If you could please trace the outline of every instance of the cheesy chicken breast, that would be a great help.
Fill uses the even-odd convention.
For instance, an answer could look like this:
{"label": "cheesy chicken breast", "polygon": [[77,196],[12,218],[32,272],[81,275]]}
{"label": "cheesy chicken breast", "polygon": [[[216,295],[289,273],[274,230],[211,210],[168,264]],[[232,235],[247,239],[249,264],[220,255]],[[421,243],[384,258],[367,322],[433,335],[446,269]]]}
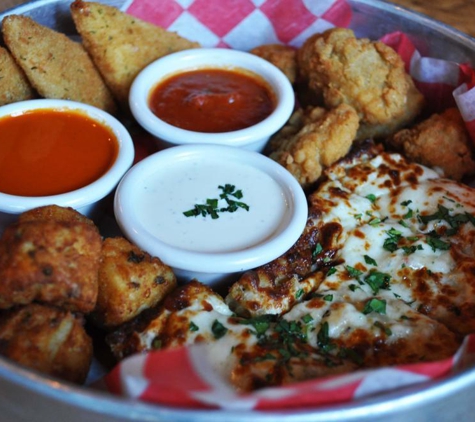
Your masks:
{"label": "cheesy chicken breast", "polygon": [[201,343],[211,355],[216,369],[239,390],[248,391],[265,386],[277,385],[354,370],[443,359],[454,354],[464,335],[475,331],[474,267],[475,205],[473,189],[448,179],[441,179],[435,171],[407,161],[400,155],[386,152],[368,142],[343,160],[328,168],[318,188],[309,198],[309,218],[302,236],[288,252],[274,261],[246,273],[232,285],[225,299],[196,281],[177,289],[148,319],[120,329],[109,336],[108,340],[118,360],[134,352]]}

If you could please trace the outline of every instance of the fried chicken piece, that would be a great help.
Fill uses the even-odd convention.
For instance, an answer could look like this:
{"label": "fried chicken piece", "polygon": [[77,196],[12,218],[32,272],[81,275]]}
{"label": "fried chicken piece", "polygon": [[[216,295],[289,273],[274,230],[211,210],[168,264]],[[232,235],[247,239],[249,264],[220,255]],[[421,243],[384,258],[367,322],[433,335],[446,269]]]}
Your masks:
{"label": "fried chicken piece", "polygon": [[395,51],[381,42],[355,38],[353,31],[341,28],[333,28],[320,34],[316,34],[307,39],[297,54],[299,70],[303,78],[308,81],[310,89],[314,91],[316,96],[322,96],[326,107],[332,108],[344,103],[353,106],[356,110],[360,119],[360,126],[357,137],[358,140],[374,137],[387,137],[409,123],[420,113],[424,103],[423,97],[416,88],[410,76],[406,73],[403,61]]}
{"label": "fried chicken piece", "polygon": [[171,53],[186,49],[199,47],[198,43],[189,41],[175,33],[141,20],[125,13],[114,7],[95,2],[85,2],[81,0],[76,0],[71,5],[71,13],[77,30],[81,36],[85,47],[91,56],[112,92],[124,109],[128,109],[128,96],[130,87],[134,79],[141,70],[156,59]]}
{"label": "fried chicken piece", "polygon": [[18,64],[22,68],[31,84],[42,97],[49,98],[73,100],[92,105],[112,113],[117,109],[112,96],[90,58],[82,45],[71,40],[65,35],[55,31],[36,22],[29,17],[17,15],[9,15],[3,19],[2,28],[5,43]]}
{"label": "fried chicken piece", "polygon": [[73,222],[77,221],[85,223],[94,227],[98,230],[93,221],[71,207],[63,207],[56,205],[48,205],[31,209],[20,214],[18,220],[20,223],[30,221],[42,221],[46,220],[53,221],[60,221],[64,222],[73,221]]}
{"label": "fried chicken piece", "polygon": [[30,304],[23,307],[16,308],[0,315],[0,354],[24,366],[61,379],[82,384],[86,379],[92,359],[93,351],[92,341],[84,329],[82,317],[74,316],[71,312],[37,304]]}
{"label": "fried chicken piece", "polygon": [[358,115],[352,106],[342,104],[334,109],[327,111],[326,109],[317,107],[297,110],[291,117],[289,121],[270,141],[271,152],[270,157],[279,163],[292,173],[303,187],[309,186],[319,178],[322,172],[323,168],[327,167],[342,157],[349,151],[358,130]]}
{"label": "fried chicken piece", "polygon": [[94,312],[90,315],[93,321],[102,328],[112,328],[130,320],[146,309],[152,308],[162,301],[176,286],[176,278],[171,269],[159,259],[150,255],[128,241],[124,238],[118,237],[116,238],[106,238],[103,243],[101,262],[99,269],[99,289],[97,303]]}
{"label": "fried chicken piece", "polygon": [[292,84],[296,83],[298,73],[297,66],[297,53],[295,49],[289,46],[278,44],[266,44],[254,48],[249,52],[260,57],[270,62],[280,69],[287,77]]}
{"label": "fried chicken piece", "polygon": [[19,101],[31,99],[35,97],[35,92],[25,75],[22,69],[18,66],[8,50],[0,47],[0,106]]}
{"label": "fried chicken piece", "polygon": [[93,310],[96,303],[98,287],[98,270],[102,240],[97,229],[89,224],[79,221],[55,221],[40,220],[17,222],[12,224],[6,228],[0,240],[0,309],[6,309],[18,305],[23,305],[36,301],[83,313],[87,313]]}
{"label": "fried chicken piece", "polygon": [[387,140],[389,145],[401,151],[409,159],[428,166],[441,169],[446,177],[459,181],[465,176],[475,174],[475,163],[472,154],[471,142],[461,114],[456,108],[450,108],[439,114],[435,114],[410,129],[403,129]]}

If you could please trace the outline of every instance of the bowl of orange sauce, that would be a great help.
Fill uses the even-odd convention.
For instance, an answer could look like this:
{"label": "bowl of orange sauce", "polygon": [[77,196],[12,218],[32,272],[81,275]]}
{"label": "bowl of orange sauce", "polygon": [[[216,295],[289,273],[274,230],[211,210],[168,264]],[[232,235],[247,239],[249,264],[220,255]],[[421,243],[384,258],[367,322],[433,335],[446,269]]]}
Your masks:
{"label": "bowl of orange sauce", "polygon": [[95,107],[76,102],[63,100],[39,99],[10,104],[0,107],[0,231],[19,214],[29,209],[50,204],[71,207],[92,218],[97,216],[105,198],[113,191],[122,177],[132,164],[134,157],[134,149],[132,139],[124,126],[111,115]]}
{"label": "bowl of orange sauce", "polygon": [[130,91],[129,102],[132,113],[139,124],[146,130],[157,138],[157,142],[160,147],[189,144],[213,144],[240,147],[260,152],[263,150],[270,136],[280,129],[288,119],[294,108],[294,93],[288,78],[276,67],[267,61],[250,53],[222,48],[199,48],[174,53],[161,58],[150,64],[136,77]]}

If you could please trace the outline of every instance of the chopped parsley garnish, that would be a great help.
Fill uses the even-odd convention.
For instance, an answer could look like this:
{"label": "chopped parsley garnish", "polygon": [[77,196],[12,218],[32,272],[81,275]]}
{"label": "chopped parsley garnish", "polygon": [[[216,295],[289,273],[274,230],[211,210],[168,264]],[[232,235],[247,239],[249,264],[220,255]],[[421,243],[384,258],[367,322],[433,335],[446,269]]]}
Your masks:
{"label": "chopped parsley garnish", "polygon": [[319,243],[318,242],[315,248],[312,253],[312,257],[315,257],[320,254],[323,250],[323,248],[321,244]]}
{"label": "chopped parsley garnish", "polygon": [[331,302],[333,299],[333,294],[326,294],[328,295],[323,296],[323,300],[326,301]]}
{"label": "chopped parsley garnish", "polygon": [[190,321],[189,326],[189,330],[193,332],[200,330],[199,329],[199,327],[192,321]]}
{"label": "chopped parsley garnish", "polygon": [[307,324],[313,321],[315,319],[309,314],[307,314],[302,317],[302,321],[306,324]]}
{"label": "chopped parsley garnish", "polygon": [[449,250],[451,245],[447,242],[441,240],[438,235],[434,232],[431,232],[426,238],[427,243],[431,246],[434,252],[438,249],[441,250]]}
{"label": "chopped parsley garnish", "polygon": [[[236,190],[234,185],[226,184],[224,186],[220,185],[217,187],[223,192],[219,195],[219,199],[215,198],[207,198],[204,204],[195,204],[193,208],[182,213],[187,217],[209,216],[213,219],[219,218],[219,213],[228,212],[235,212],[240,208],[249,211],[249,205],[243,202],[237,201],[229,197],[231,196],[237,199],[241,199],[243,196],[242,190]],[[219,200],[224,200],[227,206],[219,206]]]}
{"label": "chopped parsley garnish", "polygon": [[337,269],[334,267],[332,267],[328,270],[327,275],[328,276],[329,276],[337,272]]}
{"label": "chopped parsley garnish", "polygon": [[435,213],[428,215],[418,215],[419,221],[423,224],[427,224],[432,221],[445,221],[452,229],[446,231],[446,235],[450,236],[455,234],[460,226],[468,222],[475,226],[475,217],[467,212],[458,214],[451,215],[449,209],[438,203],[438,209]]}
{"label": "chopped parsley garnish", "polygon": [[255,330],[255,334],[259,337],[264,335],[269,327],[270,327],[270,325],[273,320],[273,316],[271,315],[262,315],[253,318],[247,319],[240,321],[240,324],[248,325],[252,325],[252,326]]}
{"label": "chopped parsley garnish", "polygon": [[323,352],[327,353],[334,349],[335,345],[330,342],[329,331],[329,326],[328,322],[325,321],[321,326],[321,327],[317,335],[317,345]]}
{"label": "chopped parsley garnish", "polygon": [[370,202],[375,203],[375,202],[377,199],[377,197],[373,194],[369,194],[364,197],[370,201]]}
{"label": "chopped parsley garnish", "polygon": [[386,314],[386,301],[375,298],[371,298],[368,302],[367,301],[364,308],[362,312],[366,315],[367,314],[374,312],[381,314]]}
{"label": "chopped parsley garnish", "polygon": [[390,282],[389,284],[391,278],[389,274],[384,273],[376,271],[372,271],[365,277],[364,281],[369,285],[373,292],[373,294],[377,294],[381,288],[382,289],[389,290]]}
{"label": "chopped parsley garnish", "polygon": [[304,294],[305,293],[303,289],[299,289],[296,293],[296,299],[298,299],[302,298],[302,297]]}
{"label": "chopped parsley garnish", "polygon": [[214,339],[219,339],[226,335],[226,334],[228,330],[224,325],[217,320],[214,320],[214,321],[211,328],[213,335],[216,338]]}
{"label": "chopped parsley garnish", "polygon": [[392,228],[389,230],[385,232],[390,236],[384,241],[383,246],[383,248],[388,251],[393,252],[397,250],[398,248],[398,243],[399,241],[402,237],[402,233],[394,228]]}
{"label": "chopped parsley garnish", "polygon": [[411,202],[412,204],[412,200],[409,200],[401,202],[402,207],[403,206],[408,206]]}
{"label": "chopped parsley garnish", "polygon": [[377,266],[377,262],[374,259],[367,255],[364,255],[364,259],[366,264],[370,265]]}
{"label": "chopped parsley garnish", "polygon": [[355,268],[351,266],[347,265],[345,267],[349,275],[354,278],[357,279],[361,276],[363,272],[362,271]]}
{"label": "chopped parsley garnish", "polygon": [[374,324],[374,326],[378,327],[380,329],[388,336],[392,335],[392,332],[390,328],[385,326],[382,322],[378,321],[375,321]]}

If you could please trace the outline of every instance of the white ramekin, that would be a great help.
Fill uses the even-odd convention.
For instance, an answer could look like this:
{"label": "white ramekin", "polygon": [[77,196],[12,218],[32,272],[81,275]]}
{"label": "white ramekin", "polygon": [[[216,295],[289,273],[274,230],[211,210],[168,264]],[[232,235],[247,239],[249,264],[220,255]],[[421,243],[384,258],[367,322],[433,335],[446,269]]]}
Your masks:
{"label": "white ramekin", "polygon": [[[157,138],[157,142],[160,147],[176,145],[205,143],[241,147],[256,151],[262,151],[270,137],[284,125],[293,111],[295,99],[293,89],[288,79],[277,67],[265,60],[255,55],[245,52],[222,48],[201,48],[187,50],[171,54],[157,60],[141,71],[132,84],[129,98],[129,102],[132,113],[139,124],[146,130]],[[150,110],[149,103],[150,93],[157,84],[171,76],[181,72],[195,70],[204,68],[244,69],[259,76],[267,83],[274,93],[276,98],[276,108],[266,119],[250,127],[240,130],[222,133],[206,133],[190,131],[173,126],[160,119]]]}
{"label": "white ramekin", "polygon": [[0,232],[2,232],[6,225],[12,222],[23,212],[36,207],[53,204],[66,207],[71,207],[89,217],[96,217],[103,205],[103,201],[114,189],[134,161],[134,147],[130,134],[122,124],[113,116],[95,107],[78,102],[50,99],[38,99],[14,103],[0,107],[0,118],[12,115],[17,115],[32,110],[44,109],[49,110],[76,110],[86,114],[90,118],[111,129],[118,141],[118,152],[115,162],[101,177],[90,184],[76,190],[60,194],[48,196],[20,196],[0,193]]}
{"label": "white ramekin", "polygon": [[[202,144],[172,147],[153,154],[132,167],[119,184],[115,194],[114,209],[116,219],[123,233],[131,241],[150,254],[158,257],[171,266],[179,279],[185,281],[195,278],[203,282],[215,285],[234,274],[262,265],[280,256],[290,248],[302,233],[307,220],[308,208],[305,195],[301,187],[293,176],[281,166],[267,157],[256,152],[231,147]],[[253,171],[263,172],[264,178],[270,177],[278,188],[278,192],[286,206],[268,233],[253,244],[240,247],[209,251],[200,251],[199,246],[192,249],[173,244],[174,238],[160,239],[156,229],[152,229],[156,221],[144,216],[144,204],[148,203],[150,196],[157,192],[156,183],[166,179],[168,172],[192,168],[190,175],[197,166],[199,172],[205,166],[213,166],[217,163],[234,168],[251,166]],[[255,190],[264,202],[266,193],[260,189],[260,185],[256,182]],[[189,195],[189,191],[184,188],[177,193],[180,197]],[[217,178],[209,182],[214,186],[225,181]],[[252,236],[251,228],[242,226],[242,231]],[[165,201],[157,206],[166,208],[169,204]],[[186,209],[175,209],[177,215]],[[154,208],[149,211],[154,214],[158,209]],[[275,211],[269,208],[270,213]]]}

